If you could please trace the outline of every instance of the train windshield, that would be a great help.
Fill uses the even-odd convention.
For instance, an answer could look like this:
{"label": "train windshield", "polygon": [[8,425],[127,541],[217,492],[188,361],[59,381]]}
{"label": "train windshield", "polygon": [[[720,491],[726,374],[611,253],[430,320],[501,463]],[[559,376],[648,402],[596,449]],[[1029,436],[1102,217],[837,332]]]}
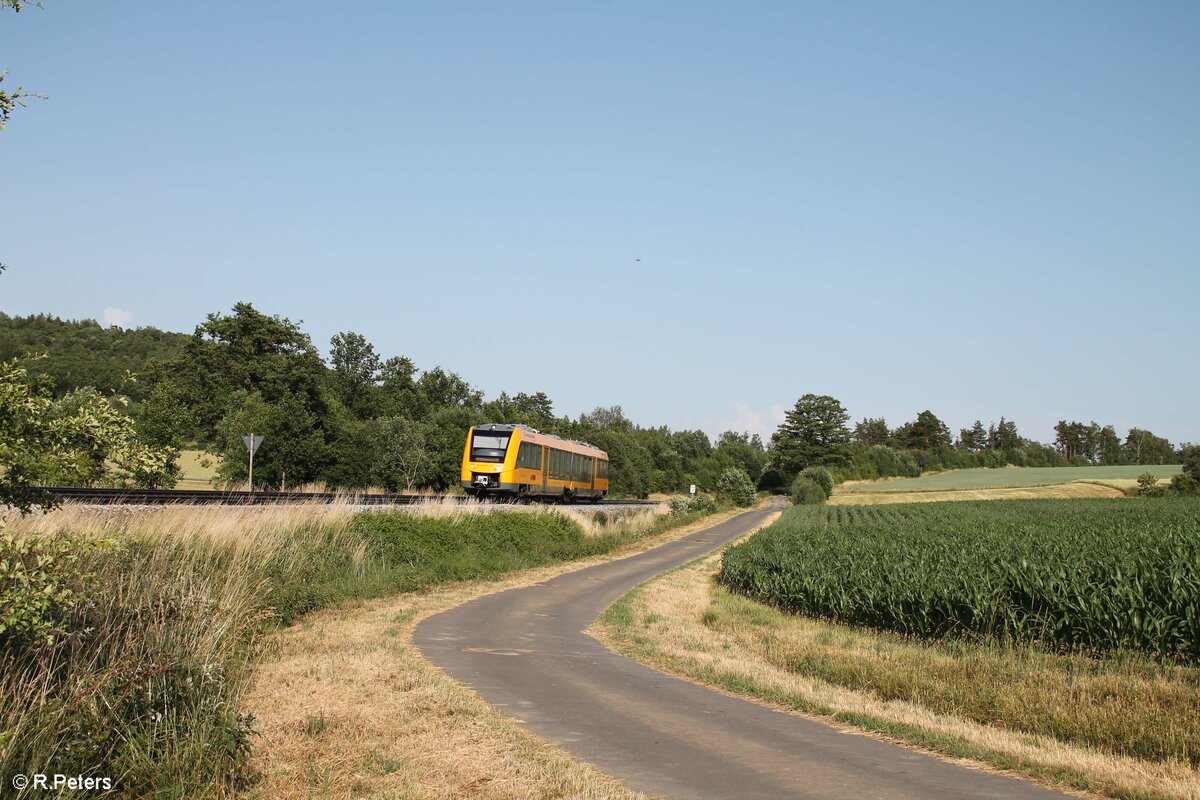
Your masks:
{"label": "train windshield", "polygon": [[503,461],[510,439],[510,435],[485,435],[477,432],[473,435],[471,457],[473,461],[498,463]]}

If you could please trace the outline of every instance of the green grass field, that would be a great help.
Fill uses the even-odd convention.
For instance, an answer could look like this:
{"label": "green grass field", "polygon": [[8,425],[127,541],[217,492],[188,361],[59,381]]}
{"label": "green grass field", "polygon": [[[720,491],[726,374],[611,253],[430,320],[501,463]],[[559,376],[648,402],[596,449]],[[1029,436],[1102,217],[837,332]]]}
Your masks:
{"label": "green grass field", "polygon": [[840,488],[841,492],[858,493],[941,491],[992,488],[1005,488],[1053,485],[1075,481],[1098,481],[1131,480],[1148,471],[1160,478],[1168,478],[1182,471],[1180,465],[1147,466],[1143,465],[1062,467],[1054,468],[1029,468],[1013,467],[993,469],[983,468],[946,471],[917,478],[864,483]]}
{"label": "green grass field", "polygon": [[181,450],[179,458],[179,464],[182,470],[182,475],[176,487],[180,489],[199,490],[214,489],[211,480],[216,474],[219,461],[217,457],[199,450]]}

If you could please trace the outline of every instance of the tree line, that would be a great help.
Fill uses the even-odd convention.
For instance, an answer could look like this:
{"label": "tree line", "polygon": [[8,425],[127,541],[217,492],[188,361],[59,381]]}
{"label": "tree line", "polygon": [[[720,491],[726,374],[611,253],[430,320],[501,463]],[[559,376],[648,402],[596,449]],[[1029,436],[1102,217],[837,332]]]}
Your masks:
{"label": "tree line", "polygon": [[[407,356],[381,354],[363,335],[348,330],[331,338],[328,358],[323,358],[299,324],[239,302],[229,313],[212,313],[189,335],[144,328],[126,331],[89,321],[71,322],[44,315],[21,318],[0,314],[0,360],[45,353],[22,363],[24,375],[63,408],[103,396],[129,412],[138,441],[167,454],[161,471],[142,470],[138,481],[170,486],[178,476],[177,451],[194,446],[220,456],[219,479],[233,484],[246,479],[244,436],[252,431],[267,438],[255,458],[256,485],[280,489],[319,481],[331,488],[445,489],[456,485],[466,428],[485,422],[516,423],[594,444],[610,453],[613,493],[634,496],[685,491],[690,484],[713,490],[728,470],[743,472],[760,489],[785,488],[806,467],[825,466],[839,480],[918,475],[922,470],[971,467],[1173,463],[1182,457],[1169,441],[1137,427],[1121,438],[1111,425],[1061,421],[1053,445],[1021,437],[1015,423],[1005,418],[985,427],[980,420],[956,435],[930,410],[893,429],[883,418],[866,418],[854,424],[838,399],[825,395],[801,396],[768,443],[747,432],[725,431],[713,443],[705,432],[638,426],[617,406],[599,407],[576,418],[557,415],[552,399],[541,391],[502,392],[491,400],[457,373],[436,366],[422,370]],[[65,470],[61,464],[45,473],[46,482],[102,482],[106,479],[94,456],[86,469]]]}
{"label": "tree line", "polygon": [[1097,465],[1182,463],[1187,445],[1177,448],[1166,439],[1142,428],[1131,428],[1122,440],[1112,425],[1059,421],[1054,444],[1044,444],[1020,435],[1016,423],[1003,417],[985,428],[981,420],[953,435],[949,427],[930,410],[921,411],[915,419],[892,429],[884,418],[865,418],[850,427],[850,416],[838,399],[827,395],[806,394],[797,401],[771,439],[763,482],[770,488],[786,486],[807,467],[826,467],[839,481],[897,476],[914,477],[927,469],[1017,466],[1042,467]]}
{"label": "tree line", "polygon": [[149,361],[167,359],[176,354],[188,338],[187,334],[168,332],[151,327],[124,330],[115,326],[106,327],[93,320],[71,321],[45,314],[15,317],[0,312],[0,361],[9,361],[18,356],[44,353],[46,357],[25,365],[31,377],[47,380],[54,396],[59,397],[78,387],[92,387],[107,395],[118,394],[128,396],[134,403],[144,399],[146,383],[130,380],[130,376],[143,373]]}

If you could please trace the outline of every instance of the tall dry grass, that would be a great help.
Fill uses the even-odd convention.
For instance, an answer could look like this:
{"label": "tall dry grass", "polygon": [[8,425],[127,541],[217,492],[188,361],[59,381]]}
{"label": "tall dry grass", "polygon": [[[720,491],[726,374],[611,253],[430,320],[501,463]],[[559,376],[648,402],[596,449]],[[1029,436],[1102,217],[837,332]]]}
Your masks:
{"label": "tall dry grass", "polygon": [[53,578],[77,589],[81,601],[46,608],[59,633],[51,640],[0,633],[0,774],[48,772],[111,778],[124,796],[172,798],[226,797],[254,778],[247,769],[253,721],[239,712],[263,633],[280,623],[337,602],[381,596],[442,581],[474,577],[603,552],[676,523],[654,509],[591,513],[547,507],[513,509],[437,498],[393,512],[358,512],[350,498],[331,504],[232,507],[179,505],[136,510],[68,505],[49,513],[7,520],[8,532],[20,540],[78,542],[81,557]]}
{"label": "tall dry grass", "polygon": [[271,574],[285,574],[311,555],[312,543],[341,552],[352,565],[364,563],[366,546],[349,532],[350,509],[336,505],[317,507],[166,507],[138,513],[71,506],[47,514],[9,520],[9,532],[18,537],[77,540],[86,555],[58,580],[77,587],[84,601],[64,608],[49,608],[61,632],[50,641],[9,636],[0,641],[0,770],[5,774],[47,772],[112,778],[126,796],[181,797],[221,796],[238,786],[249,745],[250,721],[238,714],[238,699],[245,687],[258,636],[271,622]]}

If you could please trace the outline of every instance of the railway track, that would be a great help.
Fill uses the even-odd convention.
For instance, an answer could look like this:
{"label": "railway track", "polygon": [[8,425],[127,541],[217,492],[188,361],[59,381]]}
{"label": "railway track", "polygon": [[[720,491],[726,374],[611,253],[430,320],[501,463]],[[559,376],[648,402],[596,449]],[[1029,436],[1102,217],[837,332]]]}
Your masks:
{"label": "railway track", "polygon": [[[439,497],[411,494],[365,494],[326,492],[222,491],[210,490],[142,489],[64,487],[40,487],[60,500],[99,505],[161,505],[174,504],[197,505],[252,505],[348,502],[357,505],[388,506],[409,505],[432,499],[463,503],[479,502],[471,498],[453,496]],[[656,505],[662,501],[644,500],[606,500],[596,505],[602,506]],[[594,504],[579,503],[584,509]]]}

